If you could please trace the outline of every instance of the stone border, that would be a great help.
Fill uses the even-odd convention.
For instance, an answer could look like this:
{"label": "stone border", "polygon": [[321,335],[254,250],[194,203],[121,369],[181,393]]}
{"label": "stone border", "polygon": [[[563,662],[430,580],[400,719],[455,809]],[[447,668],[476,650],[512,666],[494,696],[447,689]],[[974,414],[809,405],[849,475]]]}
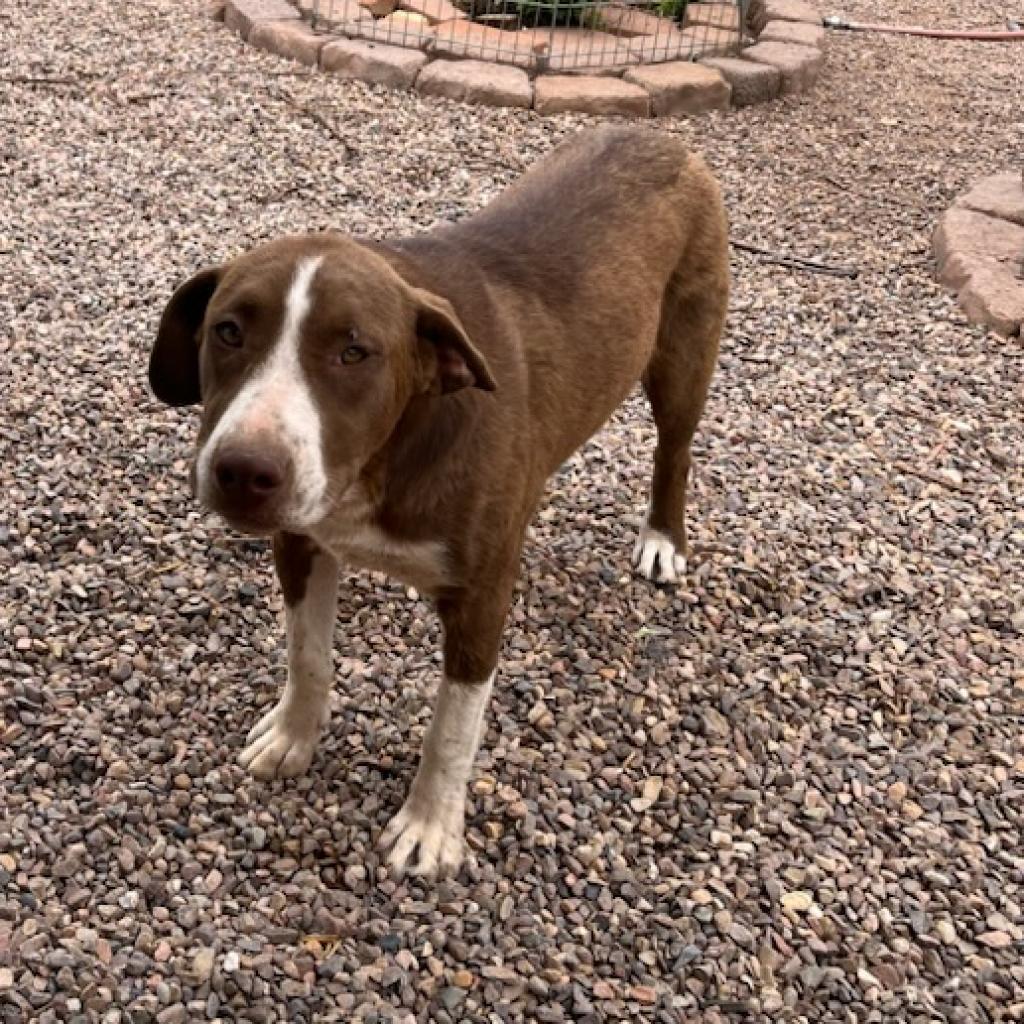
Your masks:
{"label": "stone border", "polygon": [[938,281],[955,291],[968,318],[1008,337],[1024,338],[1024,173],[1005,173],[981,179],[940,218],[933,239]]}
{"label": "stone border", "polygon": [[541,114],[572,112],[643,117],[688,114],[750,105],[807,90],[814,84],[823,62],[825,31],[818,12],[804,0],[753,0],[746,20],[758,39],[735,56],[635,65],[615,75],[542,74],[532,77],[522,68],[479,60],[432,59],[422,50],[314,31],[290,0],[212,0],[211,13],[255,47],[346,78],[477,104],[531,108]]}

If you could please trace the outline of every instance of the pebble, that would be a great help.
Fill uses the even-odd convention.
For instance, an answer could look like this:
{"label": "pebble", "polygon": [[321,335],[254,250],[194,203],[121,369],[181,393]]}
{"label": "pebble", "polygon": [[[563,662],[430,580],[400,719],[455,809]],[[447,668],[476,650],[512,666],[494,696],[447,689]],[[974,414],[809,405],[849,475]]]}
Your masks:
{"label": "pebble", "polygon": [[655,989],[649,986],[637,985],[629,989],[629,997],[644,1005],[649,1005],[654,1004],[657,1000],[657,993]]}
{"label": "pebble", "polygon": [[439,990],[439,997],[442,1004],[449,1011],[454,1010],[463,1002],[466,994],[464,990],[458,987],[452,986],[446,986]]}
{"label": "pebble", "polygon": [[803,913],[811,909],[813,905],[813,895],[807,891],[797,890],[784,894],[781,898],[781,902],[784,909],[799,913]]}
{"label": "pebble", "polygon": [[192,970],[196,979],[201,983],[209,979],[213,970],[215,959],[215,950],[208,948],[204,948],[197,951],[193,959],[192,966]]}

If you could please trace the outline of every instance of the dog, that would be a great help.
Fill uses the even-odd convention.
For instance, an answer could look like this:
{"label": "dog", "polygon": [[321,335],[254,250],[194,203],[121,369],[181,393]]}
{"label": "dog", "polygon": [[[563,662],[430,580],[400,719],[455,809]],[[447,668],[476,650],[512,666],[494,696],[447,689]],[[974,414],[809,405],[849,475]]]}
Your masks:
{"label": "dog", "polygon": [[456,872],[464,858],[464,805],[529,522],[554,471],[602,426],[640,380],[658,428],[649,505],[632,557],[643,576],[671,584],[685,569],[684,506],[693,439],[716,363],[729,292],[727,221],[717,182],[702,159],[671,138],[647,129],[616,127],[586,131],[561,144],[477,215],[413,238],[379,243],[332,232],[277,238],[222,265],[201,270],[174,291],[162,315],[149,361],[149,383],[158,399],[172,406],[203,405],[191,482],[201,504],[247,535],[269,536],[285,605],[288,669],[282,697],[250,732],[239,762],[261,779],[306,773],[327,720],[339,566],[385,571],[432,598],[444,629],[444,672],[416,774],[407,798],[380,838],[391,872],[434,876]]}

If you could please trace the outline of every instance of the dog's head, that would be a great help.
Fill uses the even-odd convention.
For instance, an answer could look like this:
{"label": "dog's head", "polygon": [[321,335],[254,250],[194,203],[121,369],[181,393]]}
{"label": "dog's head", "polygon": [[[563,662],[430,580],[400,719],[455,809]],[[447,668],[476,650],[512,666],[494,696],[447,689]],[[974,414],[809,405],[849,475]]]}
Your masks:
{"label": "dog's head", "polygon": [[164,311],[150,359],[149,380],[156,397],[173,406],[204,405],[193,476],[200,501],[245,532],[306,531],[324,520],[391,436],[409,402],[418,396],[441,395],[470,386],[492,391],[495,384],[485,361],[470,340],[448,300],[409,284],[384,256],[340,234],[280,238],[221,266],[201,271],[177,289]]}

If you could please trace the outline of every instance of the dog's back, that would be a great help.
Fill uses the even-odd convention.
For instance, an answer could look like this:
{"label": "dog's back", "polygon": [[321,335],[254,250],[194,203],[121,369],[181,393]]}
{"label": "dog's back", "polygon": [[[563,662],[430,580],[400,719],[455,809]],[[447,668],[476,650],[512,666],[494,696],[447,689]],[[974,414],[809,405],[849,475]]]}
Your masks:
{"label": "dog's back", "polygon": [[[678,321],[687,314],[678,307],[685,296],[714,295],[723,307],[728,288],[726,221],[718,186],[703,160],[674,139],[643,128],[615,127],[579,134],[560,146],[477,215],[463,222],[399,244],[401,251],[413,260],[425,286],[443,289],[491,363],[502,386],[518,391],[521,381],[530,405],[533,449],[545,453],[542,469],[545,477],[604,422],[651,362],[663,317]],[[708,344],[713,363],[718,344],[695,334],[689,340],[696,347]]]}

